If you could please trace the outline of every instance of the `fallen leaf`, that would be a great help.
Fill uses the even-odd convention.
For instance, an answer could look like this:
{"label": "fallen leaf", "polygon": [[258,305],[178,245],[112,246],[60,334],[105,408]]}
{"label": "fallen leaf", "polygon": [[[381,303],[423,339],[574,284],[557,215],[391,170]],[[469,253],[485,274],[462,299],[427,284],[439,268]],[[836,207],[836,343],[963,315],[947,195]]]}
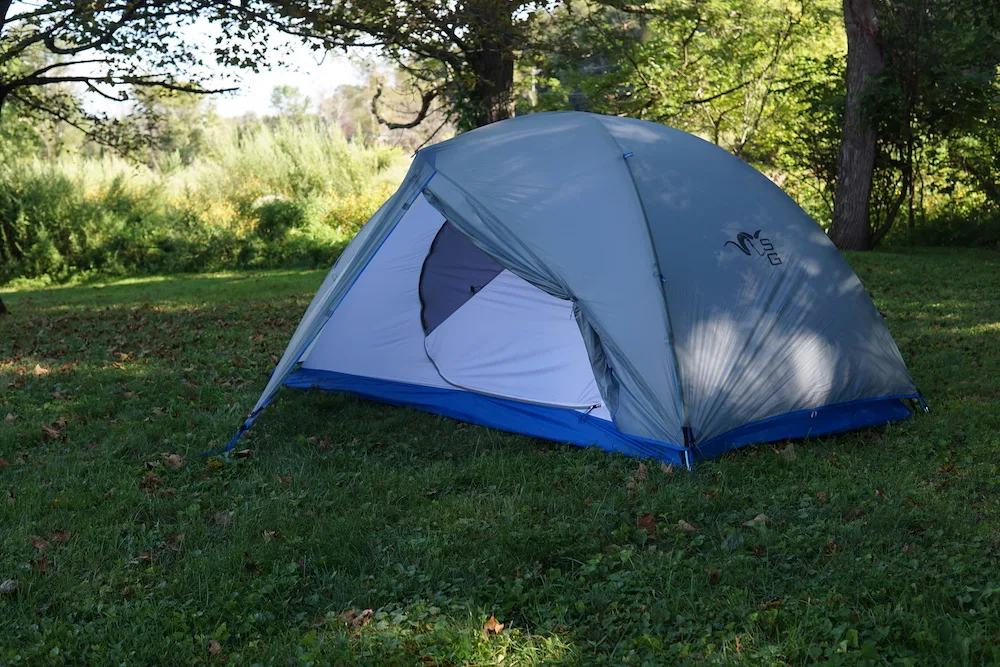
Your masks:
{"label": "fallen leaf", "polygon": [[494,615],[492,615],[486,622],[483,627],[484,636],[489,637],[490,634],[499,634],[503,629],[505,627],[503,623],[499,623]]}
{"label": "fallen leaf", "polygon": [[287,474],[281,474],[279,473],[275,476],[282,485],[287,485],[291,484],[291,476]]}
{"label": "fallen leaf", "polygon": [[272,541],[280,539],[282,535],[280,531],[269,531],[265,530],[263,533],[263,537],[265,541]]}
{"label": "fallen leaf", "polygon": [[661,471],[669,477],[673,477],[675,472],[673,464],[666,464],[661,461],[660,467]]}
{"label": "fallen leaf", "polygon": [[354,617],[351,621],[350,624],[352,628],[358,628],[364,626],[370,621],[374,614],[373,609],[365,609]]}
{"label": "fallen leaf", "polygon": [[765,608],[771,609],[783,606],[784,602],[784,598],[780,597],[776,597],[778,598],[773,598],[762,603],[761,602],[761,606]]}
{"label": "fallen leaf", "polygon": [[657,526],[655,516],[653,513],[648,513],[637,518],[637,526],[653,536],[656,532]]}
{"label": "fallen leaf", "polygon": [[626,489],[632,490],[636,488],[638,481],[644,480],[648,475],[648,470],[644,464],[640,462],[636,472],[631,475],[626,485]]}
{"label": "fallen leaf", "polygon": [[171,454],[165,454],[161,455],[164,466],[169,469],[174,470],[181,470],[184,466],[183,458],[179,454],[173,453]]}
{"label": "fallen leaf", "polygon": [[153,473],[148,473],[139,485],[139,488],[144,490],[148,493],[150,493],[155,489],[165,485],[165,481]]}
{"label": "fallen leaf", "polygon": [[738,655],[741,655],[742,651],[740,636],[737,635],[735,638],[735,648]]}
{"label": "fallen leaf", "polygon": [[6,423],[13,423],[18,418],[13,415],[14,414],[8,413],[5,418]]}
{"label": "fallen leaf", "polygon": [[252,450],[248,449],[242,449],[244,450],[239,450],[232,453],[232,457],[238,459],[249,459],[253,458]]}
{"label": "fallen leaf", "polygon": [[789,462],[796,460],[796,455],[795,448],[793,444],[788,444],[787,446],[779,450],[775,450],[776,452],[784,461]]}
{"label": "fallen leaf", "polygon": [[911,553],[915,551],[916,550],[914,546],[908,545],[903,545],[901,549],[903,552],[907,553]]}
{"label": "fallen leaf", "polygon": [[768,525],[772,522],[766,514],[760,514],[753,518],[741,524],[746,527],[755,527],[761,525]]}
{"label": "fallen leaf", "polygon": [[155,561],[155,553],[151,550],[149,550],[140,552],[139,557],[139,561],[147,562],[151,563]]}
{"label": "fallen leaf", "polygon": [[684,532],[695,532],[698,530],[694,526],[683,520],[679,520],[677,524],[678,529]]}
{"label": "fallen leaf", "polygon": [[42,558],[36,561],[34,560],[30,561],[32,567],[40,573],[44,573],[50,569],[51,569],[51,564],[49,560],[48,556],[43,556]]}
{"label": "fallen leaf", "polygon": [[6,491],[6,496],[8,504],[14,504],[14,500],[15,498],[13,493],[9,490]]}
{"label": "fallen leaf", "polygon": [[36,377],[44,376],[49,374],[50,372],[49,370],[42,367],[37,363],[33,372]]}
{"label": "fallen leaf", "polygon": [[213,656],[218,656],[221,651],[221,645],[219,641],[212,639],[209,643],[208,649],[209,653]]}
{"label": "fallen leaf", "polygon": [[712,569],[704,569],[705,573],[709,575],[709,579],[710,585],[714,586],[718,585],[722,574],[722,570]]}
{"label": "fallen leaf", "polygon": [[875,495],[876,497],[881,499],[882,500],[887,501],[888,499],[880,490],[876,489],[875,491]]}
{"label": "fallen leaf", "polygon": [[49,544],[46,540],[39,538],[32,537],[28,539],[32,546],[40,552],[44,552],[48,548]]}
{"label": "fallen leaf", "polygon": [[165,414],[162,408],[152,408],[152,414],[156,416],[161,416]]}
{"label": "fallen leaf", "polygon": [[827,491],[820,491],[815,494],[816,499],[820,502],[823,503],[828,502],[829,494]]}
{"label": "fallen leaf", "polygon": [[824,549],[827,554],[831,555],[835,555],[839,551],[839,547],[837,543],[833,540],[828,540],[825,545]]}
{"label": "fallen leaf", "polygon": [[46,426],[42,426],[41,428],[43,435],[43,441],[53,441],[61,439],[62,435],[60,431],[56,428]]}

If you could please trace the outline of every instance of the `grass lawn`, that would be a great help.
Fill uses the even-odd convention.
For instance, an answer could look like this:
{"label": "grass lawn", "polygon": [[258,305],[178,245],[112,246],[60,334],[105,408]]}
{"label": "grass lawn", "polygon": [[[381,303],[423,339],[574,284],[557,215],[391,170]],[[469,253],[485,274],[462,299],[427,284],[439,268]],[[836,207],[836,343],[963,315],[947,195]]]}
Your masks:
{"label": "grass lawn", "polygon": [[[144,279],[2,294],[13,315],[0,325],[0,582],[0,623],[0,664],[523,664],[683,664],[688,663],[981,664],[1000,661],[1000,253],[963,251],[855,255],[850,259],[875,298],[933,412],[893,426],[795,444],[792,457],[768,445],[749,447],[697,467],[695,475],[664,472],[658,463],[549,443],[341,396],[283,390],[242,444],[251,455],[228,461],[195,455],[228,439],[249,410],[323,274],[315,271]],[[483,625],[493,613],[504,628],[486,637]]]}

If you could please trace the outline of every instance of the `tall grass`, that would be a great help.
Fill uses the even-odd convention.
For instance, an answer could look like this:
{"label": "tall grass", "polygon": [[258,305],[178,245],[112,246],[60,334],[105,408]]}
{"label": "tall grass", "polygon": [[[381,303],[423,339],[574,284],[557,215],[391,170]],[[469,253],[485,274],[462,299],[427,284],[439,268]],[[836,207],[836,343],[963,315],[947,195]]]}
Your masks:
{"label": "tall grass", "polygon": [[0,283],[19,278],[63,279],[87,273],[115,274],[276,267],[327,264],[390,193],[406,168],[400,153],[390,148],[349,143],[336,130],[318,126],[286,126],[222,129],[211,137],[202,155],[186,167],[168,157],[156,171],[112,156],[100,159],[66,158],[51,162],[27,157],[0,164]]}

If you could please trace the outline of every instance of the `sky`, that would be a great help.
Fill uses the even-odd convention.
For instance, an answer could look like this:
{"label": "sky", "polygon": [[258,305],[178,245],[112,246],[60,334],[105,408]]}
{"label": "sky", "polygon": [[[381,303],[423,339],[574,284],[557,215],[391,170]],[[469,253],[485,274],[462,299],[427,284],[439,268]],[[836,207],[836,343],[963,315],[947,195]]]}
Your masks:
{"label": "sky", "polygon": [[[211,86],[226,87],[239,86],[239,91],[216,96],[212,98],[218,113],[222,116],[233,117],[252,112],[262,115],[269,111],[271,90],[278,85],[290,85],[296,87],[315,102],[325,94],[329,96],[338,85],[361,83],[363,79],[362,69],[344,55],[327,54],[325,58],[294,40],[290,40],[274,32],[271,43],[288,45],[290,51],[283,59],[282,65],[256,73],[242,69],[216,65],[212,69],[212,78],[207,84]],[[199,21],[185,30],[191,42],[201,44],[206,54],[210,54],[214,40],[211,27]],[[208,55],[205,60],[213,60]]]}

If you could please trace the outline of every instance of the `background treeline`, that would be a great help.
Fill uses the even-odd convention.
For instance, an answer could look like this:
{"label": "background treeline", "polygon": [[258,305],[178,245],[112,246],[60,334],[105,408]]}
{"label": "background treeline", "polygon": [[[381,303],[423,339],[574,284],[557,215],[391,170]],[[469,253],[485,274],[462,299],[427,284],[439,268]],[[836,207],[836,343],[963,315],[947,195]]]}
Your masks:
{"label": "background treeline", "polygon": [[[5,139],[0,157],[0,281],[44,277],[59,280],[84,273],[117,274],[327,265],[392,191],[407,166],[395,138],[362,135],[360,127],[346,137],[337,122],[307,111],[307,101],[292,88],[274,91],[276,114],[262,118],[223,119],[215,116],[208,98],[180,93],[143,93],[141,106],[118,122],[139,124],[146,139],[125,153],[98,145],[62,122],[33,126],[4,118]],[[157,105],[155,120],[146,114],[145,105]]]}
{"label": "background treeline", "polygon": [[[1000,240],[1000,4],[989,0],[776,0],[697,0],[520,2],[411,0],[407,1],[183,3],[110,0],[99,7],[38,3],[39,10],[17,14],[0,7],[0,124],[0,283],[23,277],[61,279],[78,274],[189,271],[227,268],[326,265],[391,191],[406,167],[408,154],[426,143],[516,114],[571,109],[638,117],[688,130],[740,156],[776,181],[845,247],[952,244],[997,247]],[[266,65],[268,45],[259,25],[279,26],[318,49],[346,49],[378,58],[365,85],[340,87],[332,96],[313,102],[295,88],[277,87],[265,115],[220,119],[194,73],[180,27],[199,16],[224,26],[215,55],[230,66]],[[89,111],[83,92],[123,100],[123,112],[110,117]],[[851,201],[860,197],[863,234],[844,234]],[[845,172],[844,156],[868,155],[868,171]],[[155,57],[156,71],[138,70],[134,64],[144,50]],[[79,73],[90,60],[102,62],[100,72]]]}

